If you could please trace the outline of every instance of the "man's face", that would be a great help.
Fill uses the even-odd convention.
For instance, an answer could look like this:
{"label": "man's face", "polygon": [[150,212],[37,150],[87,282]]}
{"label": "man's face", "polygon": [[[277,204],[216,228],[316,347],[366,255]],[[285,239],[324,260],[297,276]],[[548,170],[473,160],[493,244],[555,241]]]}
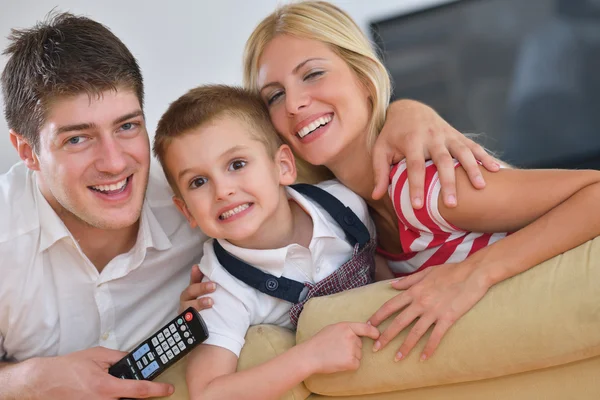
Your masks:
{"label": "man's face", "polygon": [[45,122],[40,131],[39,147],[35,156],[38,160],[38,183],[44,196],[69,227],[74,223],[102,229],[118,229],[130,227],[139,219],[147,185],[150,161],[149,141],[140,102],[134,91],[122,88],[116,91],[105,91],[99,96],[90,97],[85,93],[56,99],[49,107]]}

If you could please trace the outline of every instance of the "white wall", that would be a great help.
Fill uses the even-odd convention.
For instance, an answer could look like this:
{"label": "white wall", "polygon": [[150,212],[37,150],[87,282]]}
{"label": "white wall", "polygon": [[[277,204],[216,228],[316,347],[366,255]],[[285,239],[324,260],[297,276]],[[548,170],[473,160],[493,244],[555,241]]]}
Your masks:
{"label": "white wall", "polygon": [[[158,119],[169,103],[190,88],[205,83],[241,84],[241,58],[245,41],[257,23],[278,5],[289,1],[264,0],[143,0],[0,0],[0,49],[4,49],[8,43],[6,38],[12,27],[29,27],[42,18],[52,9],[86,15],[108,26],[130,49],[138,59],[145,79],[146,95],[146,110],[148,129],[152,136]],[[403,13],[450,0],[333,0],[346,11],[366,30],[371,20]],[[8,129],[5,119],[0,117],[0,173],[5,172],[18,158],[9,140]],[[0,70],[6,63],[6,56],[0,56]]]}

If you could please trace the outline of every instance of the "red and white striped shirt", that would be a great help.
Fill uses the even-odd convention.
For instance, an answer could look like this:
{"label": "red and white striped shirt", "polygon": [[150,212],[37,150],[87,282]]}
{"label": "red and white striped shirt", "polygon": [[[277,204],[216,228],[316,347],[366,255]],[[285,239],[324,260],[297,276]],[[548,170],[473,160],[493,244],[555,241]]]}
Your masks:
{"label": "red and white striped shirt", "polygon": [[[378,252],[387,259],[390,267],[396,276],[402,276],[436,265],[459,262],[480,249],[505,237],[508,233],[481,233],[465,231],[451,224],[442,217],[438,208],[438,199],[441,187],[436,166],[430,161],[426,163],[425,195],[424,206],[418,210],[413,209],[410,201],[406,167],[406,163],[403,161],[393,166],[390,175],[389,194],[398,217],[399,233],[403,254],[392,254],[378,248]],[[458,161],[454,160],[455,168],[460,165]]]}

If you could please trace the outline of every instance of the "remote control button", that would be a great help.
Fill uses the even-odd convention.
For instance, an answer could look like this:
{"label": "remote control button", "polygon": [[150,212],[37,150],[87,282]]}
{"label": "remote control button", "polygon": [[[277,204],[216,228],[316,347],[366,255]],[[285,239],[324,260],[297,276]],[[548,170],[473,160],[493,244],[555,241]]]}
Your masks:
{"label": "remote control button", "polygon": [[186,331],[187,329],[188,328],[184,325],[180,326],[180,328],[181,331]]}
{"label": "remote control button", "polygon": [[131,366],[132,365],[131,361],[129,357],[127,357],[126,360],[128,365]]}
{"label": "remote control button", "polygon": [[164,353],[164,351],[162,347],[163,346],[158,346],[156,349],[156,351],[159,356]]}
{"label": "remote control button", "polygon": [[143,370],[141,371],[144,378],[148,378],[152,373],[158,369],[159,369],[159,366],[157,362],[155,361],[154,361]]}
{"label": "remote control button", "polygon": [[186,346],[184,342],[180,342],[177,344],[178,346],[182,351],[185,350]]}
{"label": "remote control button", "polygon": [[176,328],[174,324],[171,324],[169,327],[169,329],[171,333],[175,333],[177,329]]}
{"label": "remote control button", "polygon": [[189,313],[186,313],[184,317],[187,322],[190,322],[193,318],[193,316],[191,312],[187,312]]}
{"label": "remote control button", "polygon": [[154,347],[157,347],[159,344],[159,342],[157,338],[155,337],[152,338],[152,343]]}
{"label": "remote control button", "polygon": [[187,338],[190,336],[189,332],[184,332],[184,337]]}
{"label": "remote control button", "polygon": [[177,331],[173,336],[173,337],[178,343],[181,339],[181,337]]}
{"label": "remote control button", "polygon": [[171,337],[169,338],[168,338],[167,342],[169,345],[169,346],[173,347],[175,344],[175,340]]}
{"label": "remote control button", "polygon": [[187,344],[191,344],[189,345],[193,344],[193,339],[192,338],[188,338],[187,342],[189,343]]}
{"label": "remote control button", "polygon": [[182,325],[183,323],[183,319],[181,318],[180,317],[177,321],[178,325]]}
{"label": "remote control button", "polygon": [[145,365],[143,366],[147,366],[149,362],[148,361],[145,355],[144,357],[143,355],[142,359],[142,363]]}
{"label": "remote control button", "polygon": [[136,361],[140,359],[143,355],[147,353],[150,349],[148,345],[149,344],[145,344],[142,346],[133,353],[134,360]]}
{"label": "remote control button", "polygon": [[166,339],[165,338],[162,332],[157,335],[157,336],[160,342],[162,342]]}
{"label": "remote control button", "polygon": [[169,350],[169,346],[167,342],[163,342],[162,344],[162,348],[166,351]]}
{"label": "remote control button", "polygon": [[173,352],[175,356],[179,354],[180,354],[180,349],[176,346],[175,345],[172,349]]}
{"label": "remote control button", "polygon": [[166,365],[168,362],[169,361],[167,357],[165,356],[167,355],[162,355],[160,358],[163,364]]}
{"label": "remote control button", "polygon": [[171,336],[171,333],[168,328],[165,328],[163,331],[163,333],[166,339],[167,338]]}
{"label": "remote control button", "polygon": [[149,360],[152,361],[156,358],[155,357],[153,353],[151,352],[149,352],[148,355]]}
{"label": "remote control button", "polygon": [[173,359],[174,357],[174,355],[172,351],[170,350],[166,352],[166,354],[169,360]]}
{"label": "remote control button", "polygon": [[141,370],[143,369],[143,366],[141,362],[139,361],[136,362],[137,367]]}

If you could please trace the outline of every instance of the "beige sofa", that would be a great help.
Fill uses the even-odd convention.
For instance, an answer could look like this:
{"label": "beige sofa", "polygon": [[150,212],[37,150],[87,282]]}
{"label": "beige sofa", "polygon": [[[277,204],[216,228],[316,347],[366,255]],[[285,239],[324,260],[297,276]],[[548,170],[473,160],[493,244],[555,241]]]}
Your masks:
{"label": "beige sofa", "polygon": [[[313,376],[286,394],[284,400],[349,399],[388,400],[439,399],[600,399],[600,237],[589,242],[492,288],[485,297],[449,331],[433,358],[424,362],[418,360],[424,341],[405,359],[397,363],[393,362],[393,355],[406,333],[402,334],[387,347],[377,353],[371,353],[372,340],[364,339],[364,354],[359,371]],[[386,281],[327,297],[312,299],[302,313],[296,334],[281,328],[265,325],[253,327],[248,333],[246,345],[242,352],[238,367],[244,369],[262,362],[309,338],[327,324],[342,321],[364,321],[385,301],[397,293]],[[176,384],[176,393],[170,399],[183,400],[188,399],[184,376],[185,362],[181,362],[158,379]]]}

